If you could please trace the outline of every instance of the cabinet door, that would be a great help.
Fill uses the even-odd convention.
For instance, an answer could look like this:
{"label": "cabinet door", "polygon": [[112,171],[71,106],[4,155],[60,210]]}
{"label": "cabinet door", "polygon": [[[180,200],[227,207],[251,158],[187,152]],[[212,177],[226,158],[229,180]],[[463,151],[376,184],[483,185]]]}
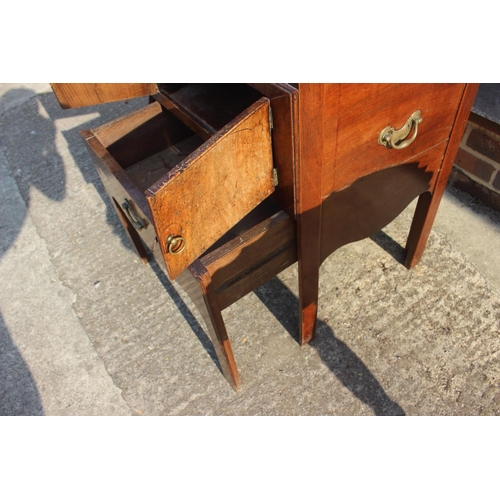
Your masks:
{"label": "cabinet door", "polygon": [[254,208],[274,191],[273,168],[269,114],[269,99],[261,98],[200,146],[146,192],[146,197],[148,201],[158,238],[170,277],[174,279],[189,265]]}
{"label": "cabinet door", "polygon": [[146,96],[154,94],[158,91],[157,84],[153,83],[52,83],[51,86],[60,104],[63,109],[76,108],[117,101]]}

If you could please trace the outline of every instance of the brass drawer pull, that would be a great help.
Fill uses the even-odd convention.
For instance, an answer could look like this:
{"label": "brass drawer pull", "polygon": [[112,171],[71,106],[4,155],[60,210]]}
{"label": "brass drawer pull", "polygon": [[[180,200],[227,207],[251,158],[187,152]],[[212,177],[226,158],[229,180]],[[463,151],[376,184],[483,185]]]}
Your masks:
{"label": "brass drawer pull", "polygon": [[170,235],[167,239],[166,242],[167,249],[170,254],[175,255],[182,253],[186,247],[186,241],[183,237]]}
{"label": "brass drawer pull", "polygon": [[130,201],[126,199],[122,204],[122,207],[125,211],[130,221],[135,228],[139,230],[145,229],[147,226],[147,222],[140,218],[134,209]]}
{"label": "brass drawer pull", "polygon": [[[378,143],[386,147],[386,148],[403,149],[410,145],[416,138],[418,131],[418,126],[422,121],[421,113],[418,109],[409,117],[405,124],[400,130],[396,130],[392,127],[389,126],[383,129],[380,134],[378,139]],[[411,138],[407,139],[407,138],[413,128],[414,132]]]}

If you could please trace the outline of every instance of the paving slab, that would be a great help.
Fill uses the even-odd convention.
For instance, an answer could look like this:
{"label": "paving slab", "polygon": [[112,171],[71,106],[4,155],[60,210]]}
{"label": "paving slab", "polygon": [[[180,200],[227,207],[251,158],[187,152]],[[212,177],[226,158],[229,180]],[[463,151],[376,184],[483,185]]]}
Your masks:
{"label": "paving slab", "polygon": [[34,88],[0,87],[0,144],[3,178],[2,242],[0,306],[3,318],[1,351],[9,353],[2,369],[3,414],[199,415],[500,415],[500,283],[495,244],[499,235],[498,219],[450,190],[421,263],[410,272],[401,263],[402,249],[411,219],[414,203],[383,231],[371,238],[343,247],[327,259],[321,269],[318,336],[304,349],[298,345],[297,269],[296,264],[222,312],[241,374],[242,389],[236,394],[222,376],[200,315],[178,284],[170,282],[154,262],[143,266],[133,251],[110,204],[79,133],[147,103],[145,99],[74,110],[62,110],[44,84]]}
{"label": "paving slab", "polygon": [[71,415],[130,414],[130,410],[93,347],[72,306],[75,301],[75,294],[59,280],[57,268],[53,265],[45,240],[40,236],[14,181],[6,171],[8,167],[4,154],[0,151],[0,186],[1,222],[0,302],[0,415]]}

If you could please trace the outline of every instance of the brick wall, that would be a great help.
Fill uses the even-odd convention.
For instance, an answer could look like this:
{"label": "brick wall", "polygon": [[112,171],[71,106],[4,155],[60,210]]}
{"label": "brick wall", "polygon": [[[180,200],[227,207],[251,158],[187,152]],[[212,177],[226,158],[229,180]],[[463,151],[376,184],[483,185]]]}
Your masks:
{"label": "brick wall", "polygon": [[473,113],[469,119],[450,177],[449,183],[454,186],[475,196],[486,205],[500,211],[500,125]]}

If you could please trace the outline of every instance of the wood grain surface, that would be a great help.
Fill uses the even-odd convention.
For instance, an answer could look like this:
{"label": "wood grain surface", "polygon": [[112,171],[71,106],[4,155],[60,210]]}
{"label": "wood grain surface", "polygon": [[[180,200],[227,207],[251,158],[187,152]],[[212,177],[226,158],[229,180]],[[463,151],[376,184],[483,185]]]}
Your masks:
{"label": "wood grain surface", "polygon": [[[217,133],[149,189],[146,193],[170,277],[174,279],[219,238],[274,191],[272,171],[273,165],[269,119],[269,99],[262,98]],[[177,255],[169,254],[166,242],[168,235],[181,236],[186,240],[185,250]]]}
{"label": "wood grain surface", "polygon": [[[322,193],[324,197],[351,184],[358,178],[381,169],[401,164],[447,139],[451,131],[457,112],[457,105],[464,89],[464,84],[324,84],[325,102],[320,114],[316,119],[323,125],[324,160],[322,186]],[[401,129],[412,113],[417,110],[421,110],[422,122],[418,127],[418,134],[414,141],[405,149],[388,149],[378,143],[379,133],[389,125],[397,130]]]}
{"label": "wood grain surface", "polygon": [[157,84],[153,83],[51,83],[51,86],[60,104],[63,109],[76,108],[128,99],[151,95],[157,92]]}
{"label": "wood grain surface", "polygon": [[468,118],[476,95],[478,90],[479,84],[467,84],[462,97],[458,103],[456,116],[453,130],[448,141],[445,154],[435,183],[432,190],[421,195],[418,202],[406,246],[406,260],[405,265],[410,269],[416,265],[420,260],[423,254],[442,197],[467,124]]}

